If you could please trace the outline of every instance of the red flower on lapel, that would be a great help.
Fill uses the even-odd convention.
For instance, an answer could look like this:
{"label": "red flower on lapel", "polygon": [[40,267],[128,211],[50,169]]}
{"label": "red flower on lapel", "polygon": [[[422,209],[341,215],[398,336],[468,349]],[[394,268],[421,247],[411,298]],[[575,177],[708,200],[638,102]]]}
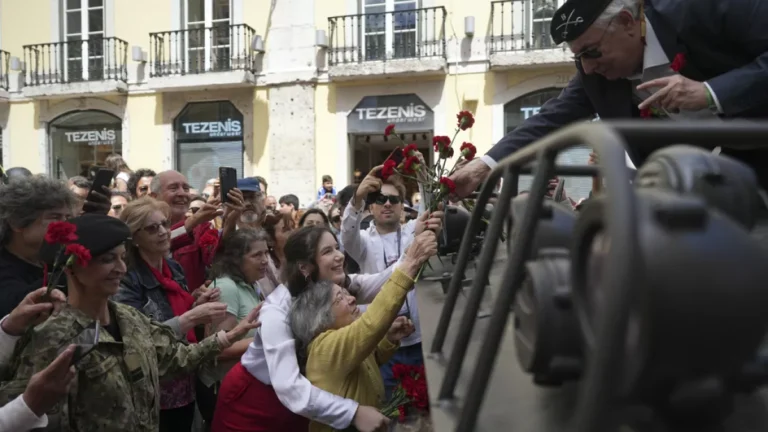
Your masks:
{"label": "red flower on lapel", "polygon": [[650,109],[646,108],[640,110],[640,117],[646,119],[652,118],[652,113]]}
{"label": "red flower on lapel", "polygon": [[678,53],[674,58],[670,66],[670,67],[674,72],[678,72],[679,73],[685,66],[687,61],[686,56],[682,53]]}

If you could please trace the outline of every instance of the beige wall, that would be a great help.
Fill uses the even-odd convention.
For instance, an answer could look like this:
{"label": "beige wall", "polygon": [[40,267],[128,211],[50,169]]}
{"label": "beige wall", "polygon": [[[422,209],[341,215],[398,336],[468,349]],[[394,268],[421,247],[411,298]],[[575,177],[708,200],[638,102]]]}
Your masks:
{"label": "beige wall", "polygon": [[53,36],[51,27],[51,0],[10,0],[0,2],[0,17],[3,21],[0,25],[0,32],[2,32],[2,49],[9,52],[14,56],[22,58],[23,54],[22,45],[53,42]]}

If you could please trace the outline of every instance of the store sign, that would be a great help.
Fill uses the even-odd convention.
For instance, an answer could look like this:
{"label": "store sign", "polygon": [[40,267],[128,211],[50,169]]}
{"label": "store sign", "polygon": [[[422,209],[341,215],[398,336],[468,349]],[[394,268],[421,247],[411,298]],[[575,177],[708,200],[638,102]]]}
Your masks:
{"label": "store sign", "polygon": [[416,94],[408,94],[404,95],[370,96],[364,98],[350,113],[348,117],[348,133],[359,133],[382,134],[388,124],[394,124],[398,132],[418,132],[429,131],[434,128],[434,113]]}
{"label": "store sign", "polygon": [[111,145],[116,145],[117,133],[115,130],[105,128],[101,130],[79,131],[75,131],[63,132],[67,143],[82,144],[86,144],[90,146]]}
{"label": "store sign", "polygon": [[242,122],[238,120],[234,120],[230,118],[225,121],[200,122],[182,123],[180,133],[187,138],[201,138],[242,137]]}
{"label": "store sign", "polygon": [[524,119],[527,119],[532,116],[536,114],[540,111],[541,107],[521,107],[519,112],[523,113]]}

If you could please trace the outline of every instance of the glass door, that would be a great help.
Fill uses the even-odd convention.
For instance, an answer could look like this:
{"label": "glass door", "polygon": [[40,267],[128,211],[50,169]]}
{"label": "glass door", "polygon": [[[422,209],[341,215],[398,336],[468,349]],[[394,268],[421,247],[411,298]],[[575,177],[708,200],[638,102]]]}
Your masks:
{"label": "glass door", "polygon": [[186,33],[185,42],[187,55],[185,61],[185,70],[192,73],[211,71],[226,70],[230,69],[231,47],[230,25],[231,15],[230,0],[186,0],[187,9],[185,15]]}
{"label": "glass door", "polygon": [[65,0],[65,11],[64,28],[65,42],[63,46],[63,55],[66,65],[64,69],[64,82],[92,81],[102,79],[104,75],[104,0]]}
{"label": "glass door", "polygon": [[364,0],[363,17],[363,47],[365,61],[378,60],[385,60],[389,58],[411,58],[416,56],[417,26],[417,16],[418,0]]}

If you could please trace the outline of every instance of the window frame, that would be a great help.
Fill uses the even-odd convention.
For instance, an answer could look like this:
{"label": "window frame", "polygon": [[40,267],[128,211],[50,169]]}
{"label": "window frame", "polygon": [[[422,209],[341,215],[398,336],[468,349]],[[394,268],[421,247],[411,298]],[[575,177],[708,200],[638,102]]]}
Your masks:
{"label": "window frame", "polygon": [[[89,81],[92,69],[89,65],[94,60],[101,59],[101,68],[105,68],[104,55],[105,46],[103,42],[107,33],[107,0],[101,0],[101,6],[90,6],[90,0],[80,0],[79,8],[68,8],[69,0],[61,0],[62,32],[62,48],[63,52],[61,56],[62,70],[66,82],[77,81]],[[102,23],[100,31],[91,31],[90,10],[101,10],[101,19]],[[69,13],[79,12],[80,18],[80,32],[70,32],[69,25]],[[101,55],[91,55],[89,48],[92,37],[102,43],[102,50]],[[81,73],[79,77],[72,77],[69,65],[74,60],[80,60]],[[79,57],[70,57],[71,43],[77,40],[81,41],[80,53]],[[79,39],[70,39],[70,37],[79,37]]]}
{"label": "window frame", "polygon": [[[395,13],[421,9],[423,0],[378,0],[373,4],[367,4],[367,0],[360,0],[358,5],[361,18],[360,30],[358,36],[361,42],[361,49],[363,58],[367,61],[386,60],[396,58],[405,58],[418,56],[418,51],[417,42],[421,31],[417,18],[415,21],[412,29],[410,28],[399,30],[395,28]],[[395,44],[396,34],[414,33],[414,40],[413,55],[397,55]],[[368,36],[379,36],[384,34],[384,44],[383,49],[369,57],[368,52],[369,47],[368,40]],[[383,15],[384,27],[383,31],[367,32],[367,26],[369,15]],[[412,8],[398,10],[396,5],[403,4],[410,4],[414,4]],[[368,12],[367,9],[384,6],[384,12]]]}
{"label": "window frame", "polygon": [[[184,68],[186,72],[194,69],[190,67],[191,52],[198,51],[202,49],[204,58],[203,65],[203,70],[196,72],[210,71],[214,69],[213,64],[218,62],[213,62],[215,49],[229,48],[230,58],[224,59],[228,66],[231,59],[232,47],[232,38],[229,30],[233,24],[234,20],[233,14],[235,10],[234,0],[227,0],[228,14],[228,18],[224,19],[214,19],[214,2],[217,0],[200,0],[203,4],[203,21],[190,21],[189,17],[190,11],[190,2],[195,0],[181,0],[181,28],[184,32],[183,42],[184,46]],[[212,29],[222,23],[226,23],[225,27],[228,29],[227,44],[215,44],[212,35]],[[191,42],[193,31],[192,26],[198,26],[202,24],[202,27],[194,27],[199,29],[203,29],[202,34],[203,42],[201,47],[193,47]]]}

